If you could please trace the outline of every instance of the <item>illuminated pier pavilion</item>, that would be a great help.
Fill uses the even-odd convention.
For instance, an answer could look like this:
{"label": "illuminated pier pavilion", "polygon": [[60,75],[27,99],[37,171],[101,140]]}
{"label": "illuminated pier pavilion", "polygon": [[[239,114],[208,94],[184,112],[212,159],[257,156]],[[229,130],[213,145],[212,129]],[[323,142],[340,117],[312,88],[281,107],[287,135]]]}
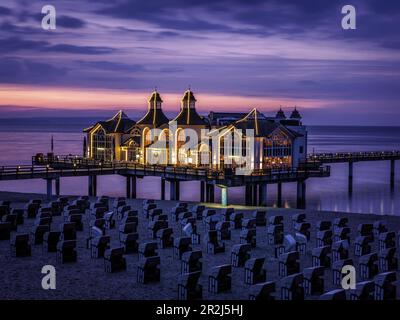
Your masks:
{"label": "illuminated pier pavilion", "polygon": [[[278,205],[282,198],[282,182],[298,181],[298,200],[300,207],[305,201],[305,180],[310,176],[326,176],[330,174],[323,170],[306,170],[307,150],[307,130],[301,121],[301,116],[296,107],[288,119],[281,108],[274,117],[267,117],[255,108],[248,113],[226,113],[210,112],[208,116],[200,116],[196,110],[196,98],[191,90],[187,90],[183,95],[179,114],[174,119],[168,119],[162,109],[163,100],[158,92],[154,91],[149,98],[147,113],[136,122],[129,118],[124,112],[120,111],[111,119],[99,122],[84,130],[87,134],[86,160],[106,168],[109,163],[125,164],[127,168],[135,168],[134,175],[126,171],[127,181],[127,195],[136,197],[136,178],[141,177],[137,170],[143,166],[164,166],[164,170],[196,170],[196,179],[191,174],[172,179],[161,175],[161,198],[165,199],[165,181],[169,181],[171,199],[175,200],[179,199],[179,182],[187,180],[201,180],[200,201],[214,202],[214,185],[221,187],[222,203],[227,205],[227,191],[230,186],[246,186],[246,205],[266,205],[267,183],[278,183]],[[89,179],[89,194],[95,194],[96,175]],[[218,179],[210,178],[210,172],[217,175]]]}
{"label": "illuminated pier pavilion", "polygon": [[[180,113],[173,119],[168,119],[162,110],[162,99],[158,92],[153,92],[148,102],[148,111],[140,120],[136,122],[128,118],[124,112],[120,111],[112,118],[105,121],[101,121],[86,129],[88,144],[86,158],[105,162],[110,161],[123,161],[144,164],[159,164],[198,167],[208,167],[220,169],[229,167],[234,168],[239,166],[237,158],[243,156],[250,160],[251,169],[288,169],[297,168],[306,162],[307,154],[307,129],[302,124],[300,115],[296,107],[288,119],[280,108],[275,117],[267,117],[255,109],[251,110],[248,114],[242,113],[222,113],[210,112],[206,118],[196,112],[196,99],[192,91],[188,90],[182,96]],[[246,130],[251,130],[251,142]],[[241,144],[234,143],[242,140]]]}

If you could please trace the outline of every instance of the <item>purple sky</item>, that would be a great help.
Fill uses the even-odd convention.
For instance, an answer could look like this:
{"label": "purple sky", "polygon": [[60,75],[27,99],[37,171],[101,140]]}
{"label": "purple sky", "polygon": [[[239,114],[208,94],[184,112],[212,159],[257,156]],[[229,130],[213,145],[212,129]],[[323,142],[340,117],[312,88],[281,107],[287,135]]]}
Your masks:
{"label": "purple sky", "polygon": [[[166,110],[178,112],[180,96],[190,83],[198,98],[200,111],[217,110],[243,111],[255,107],[268,113],[282,106],[289,110],[296,104],[304,115],[306,123],[315,124],[398,125],[400,114],[400,0],[337,1],[297,0],[281,1],[199,0],[195,1],[179,0],[116,1],[94,0],[67,1],[2,0],[0,4],[0,117],[25,115],[26,107],[34,107],[29,114],[81,115],[94,109],[105,110],[128,109],[145,111],[146,97],[156,85],[164,98]],[[41,7],[47,4],[55,5],[57,12],[57,31],[45,31],[41,29]],[[351,4],[357,8],[357,30],[341,30],[341,6]],[[44,110],[40,108],[51,108],[59,111]]]}

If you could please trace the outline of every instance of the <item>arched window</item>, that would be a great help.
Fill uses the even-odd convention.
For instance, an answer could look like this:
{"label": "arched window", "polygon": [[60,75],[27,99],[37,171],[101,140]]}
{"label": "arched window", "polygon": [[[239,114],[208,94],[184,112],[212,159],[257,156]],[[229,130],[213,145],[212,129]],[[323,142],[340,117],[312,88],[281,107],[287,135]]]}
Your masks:
{"label": "arched window", "polygon": [[172,141],[172,135],[169,129],[167,128],[166,128],[162,130],[159,135],[158,140],[161,141],[165,141],[167,142]]}
{"label": "arched window", "polygon": [[140,159],[140,148],[133,140],[129,142],[127,150],[127,160],[129,161],[138,162]]}
{"label": "arched window", "polygon": [[207,143],[201,143],[199,149],[199,165],[202,166],[208,166],[210,163],[210,149]]}
{"label": "arched window", "polygon": [[142,135],[143,142],[143,146],[146,147],[151,144],[152,141],[151,136],[151,132],[149,128],[147,126],[143,131],[143,137]]}
{"label": "arched window", "polygon": [[92,138],[93,139],[92,146],[92,150],[93,158],[97,160],[108,161],[112,161],[114,157],[113,158],[114,153],[113,146],[113,138],[110,134],[109,136],[102,127],[99,127],[98,130],[93,133]]}

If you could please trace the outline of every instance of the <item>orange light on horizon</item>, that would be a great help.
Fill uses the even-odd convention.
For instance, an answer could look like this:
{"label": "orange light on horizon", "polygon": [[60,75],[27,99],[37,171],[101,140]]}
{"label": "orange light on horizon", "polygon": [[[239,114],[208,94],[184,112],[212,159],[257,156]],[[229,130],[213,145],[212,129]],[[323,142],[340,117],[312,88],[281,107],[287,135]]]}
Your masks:
{"label": "orange light on horizon", "polygon": [[[143,110],[147,109],[147,101],[151,92],[136,92],[124,90],[104,89],[92,89],[44,87],[34,86],[12,85],[0,85],[0,103],[3,105],[36,107],[41,108],[60,109],[83,110],[110,109]],[[227,95],[208,93],[196,93],[197,102],[197,108],[200,110],[209,111],[210,109],[224,111],[246,110],[250,108],[258,108],[264,110],[271,110],[275,111],[280,105],[291,107],[295,105],[299,105],[303,108],[313,108],[327,106],[327,101],[312,99],[301,99],[274,97]],[[167,111],[175,111],[179,109],[182,93],[160,92],[164,102],[162,107]]]}

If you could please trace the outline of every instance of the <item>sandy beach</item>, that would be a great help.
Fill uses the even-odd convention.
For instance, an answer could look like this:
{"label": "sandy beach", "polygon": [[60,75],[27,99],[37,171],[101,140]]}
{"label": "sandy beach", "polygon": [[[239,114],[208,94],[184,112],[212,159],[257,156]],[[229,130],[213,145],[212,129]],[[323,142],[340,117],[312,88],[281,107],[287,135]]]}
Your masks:
{"label": "sandy beach", "polygon": [[[16,258],[11,255],[9,240],[0,241],[0,299],[142,299],[146,300],[155,299],[177,299],[177,280],[180,273],[180,260],[173,258],[173,248],[162,249],[158,250],[161,260],[161,283],[141,284],[136,282],[136,278],[138,262],[138,254],[126,254],[127,264],[127,271],[110,274],[105,272],[103,259],[91,259],[90,250],[86,249],[85,240],[89,229],[85,218],[84,230],[77,232],[77,240],[78,262],[68,264],[61,264],[56,261],[56,253],[43,252],[42,245],[32,245],[32,257]],[[232,230],[232,237],[231,241],[225,241],[226,249],[225,253],[213,255],[206,253],[206,245],[203,240],[204,236],[204,225],[198,220],[198,230],[202,237],[202,244],[193,246],[193,250],[203,250],[203,270],[200,282],[203,286],[203,299],[248,299],[249,293],[249,286],[244,284],[244,268],[233,268],[232,279],[232,291],[218,294],[208,294],[207,289],[208,271],[211,267],[231,262],[231,249],[233,245],[239,243],[240,230]],[[351,240],[355,238],[357,231],[357,225],[361,223],[372,223],[378,220],[386,221],[390,231],[400,231],[400,216],[382,216],[367,214],[357,214],[304,210],[307,216],[307,221],[311,223],[311,240],[307,243],[307,255],[301,255],[301,269],[311,266],[311,251],[315,246],[315,225],[318,220],[331,220],[335,218],[344,216],[349,218],[349,227],[351,227]],[[257,247],[251,251],[251,258],[260,257],[267,257],[268,263],[266,263],[267,281],[274,281],[279,279],[278,272],[278,263],[274,256],[274,247],[267,244],[266,227],[257,227]],[[147,230],[148,221],[142,211],[142,199],[126,200],[135,209],[139,210],[139,223],[138,230],[140,242],[150,241]],[[43,195],[0,192],[0,200],[12,200],[12,208],[22,208],[29,199],[35,198],[46,199]],[[41,270],[43,265],[55,265],[57,290],[43,290],[41,286],[42,275]],[[276,215],[284,215],[285,233],[294,233],[291,220],[292,215],[302,210],[290,209],[267,208],[267,216]],[[340,287],[332,285],[332,273],[329,268],[325,273],[325,291],[333,290]],[[162,208],[164,212],[169,214],[170,210],[177,203],[173,201],[156,201],[157,205]],[[25,219],[25,224],[18,226],[18,233],[30,232],[35,219]],[[111,247],[119,246],[118,235],[118,229],[106,230],[111,237]],[[245,217],[250,217],[252,210],[257,208],[235,206],[235,211],[243,212]],[[174,236],[181,236],[180,226],[169,218],[169,226],[174,228]],[[53,217],[52,229],[58,229],[58,225],[64,220],[62,216]],[[354,242],[350,244],[350,256],[357,266],[358,257],[354,257]],[[372,245],[372,252],[377,251],[377,240]],[[316,295],[306,299],[317,299]],[[213,206],[218,208],[220,206],[208,204],[209,207]],[[190,203],[189,208],[194,204]]]}

